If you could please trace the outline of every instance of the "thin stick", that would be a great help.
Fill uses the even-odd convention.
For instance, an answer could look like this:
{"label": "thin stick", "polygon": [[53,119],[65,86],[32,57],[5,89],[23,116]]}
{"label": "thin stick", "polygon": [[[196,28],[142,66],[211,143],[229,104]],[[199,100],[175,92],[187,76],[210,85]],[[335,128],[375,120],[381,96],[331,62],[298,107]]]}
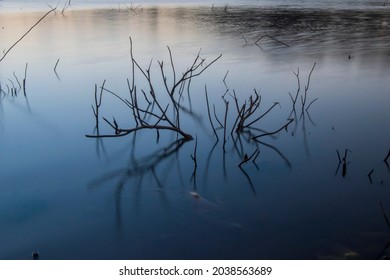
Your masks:
{"label": "thin stick", "polygon": [[60,59],[59,57],[56,63],[54,68],[54,72],[56,72],[56,69],[58,64],[60,60]]}
{"label": "thin stick", "polygon": [[252,181],[250,177],[240,165],[239,168],[244,175],[247,179],[250,185],[252,191],[254,195],[256,195],[256,191]]}
{"label": "thin stick", "polygon": [[15,72],[14,70],[13,75],[15,78],[19,86],[19,90],[20,90],[22,86],[21,85],[18,78],[17,77],[15,73]]}
{"label": "thin stick", "polygon": [[229,72],[228,69],[223,79],[223,83],[226,85],[225,81],[227,76]]}
{"label": "thin stick", "polygon": [[208,97],[206,84],[205,86],[205,92],[207,107],[209,120],[214,133],[217,139],[218,142],[219,140],[219,138],[217,134],[213,123],[211,117],[210,111]]}
{"label": "thin stick", "polygon": [[337,154],[339,162],[340,164],[342,160],[341,159],[338,149],[336,149]]}
{"label": "thin stick", "polygon": [[26,63],[25,69],[25,73],[23,81],[23,89],[24,95],[26,98],[26,81],[27,71],[28,63]]}
{"label": "thin stick", "polygon": [[197,153],[196,155],[197,151],[197,136],[196,134],[195,143],[193,155],[191,153],[190,155],[192,159],[194,162],[194,169],[195,167],[194,173],[196,173],[197,161]]}
{"label": "thin stick", "polygon": [[302,112],[304,111],[307,98],[307,92],[309,88],[310,84],[311,76],[313,72],[316,65],[316,61],[313,65],[313,66],[309,74],[306,86],[305,85],[305,90],[304,97],[301,96],[302,106]]}
{"label": "thin stick", "polygon": [[196,134],[194,150],[193,155],[191,153],[190,155],[194,163],[194,167],[193,172],[191,177],[191,181],[195,182],[194,183],[194,190],[196,190],[197,186],[196,182],[197,166],[197,154],[196,156],[197,148],[197,136]]}
{"label": "thin stick", "polygon": [[260,150],[257,149],[257,152],[254,157],[252,161],[256,166],[256,163],[255,162],[260,153]]}
{"label": "thin stick", "polygon": [[0,58],[0,62],[4,59],[9,52],[23,39],[30,31],[42,21],[45,17],[57,9],[55,8],[53,8],[50,10],[35,23],[28,31],[13,44],[8,50],[4,52],[4,55]]}
{"label": "thin stick", "polygon": [[218,118],[216,112],[215,104],[213,104],[213,110],[214,116],[220,126],[221,129],[223,126],[219,119]]}
{"label": "thin stick", "polygon": [[280,103],[278,102],[274,102],[274,103],[267,111],[257,118],[248,124],[244,126],[247,127],[249,127],[250,126],[261,119],[269,113],[275,106],[280,105]]}
{"label": "thin stick", "polygon": [[314,100],[310,102],[306,109],[307,112],[308,110],[313,103],[319,99],[317,98],[314,99]]}
{"label": "thin stick", "polygon": [[225,153],[225,145],[227,140],[226,139],[226,132],[227,118],[228,112],[229,102],[227,101],[225,101],[226,111],[225,109],[224,125],[224,137],[223,150]]}
{"label": "thin stick", "polygon": [[290,92],[289,94],[291,99],[293,103],[293,110],[295,110],[295,105],[298,98],[298,97],[300,90],[301,87],[300,86],[299,72],[299,68],[298,67],[297,72],[293,72],[293,73],[296,77],[297,81],[297,89],[296,94],[294,98],[292,96]]}
{"label": "thin stick", "polygon": [[276,134],[282,130],[285,129],[287,129],[288,125],[293,121],[295,120],[293,119],[289,119],[289,121],[283,126],[277,130],[272,132],[266,133],[252,137],[253,141],[254,140],[258,138],[270,135]]}

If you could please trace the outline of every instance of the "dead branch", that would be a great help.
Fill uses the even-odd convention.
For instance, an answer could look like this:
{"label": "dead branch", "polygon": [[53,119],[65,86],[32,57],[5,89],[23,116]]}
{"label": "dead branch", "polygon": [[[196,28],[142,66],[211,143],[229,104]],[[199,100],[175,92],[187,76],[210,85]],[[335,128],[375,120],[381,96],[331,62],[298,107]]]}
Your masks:
{"label": "dead branch", "polygon": [[297,89],[294,99],[292,96],[290,92],[289,93],[291,99],[293,103],[293,110],[295,110],[295,105],[298,98],[298,96],[300,92],[300,87],[301,89],[300,84],[299,73],[299,69],[298,67],[297,72],[293,72],[293,73],[296,77],[297,81]]}
{"label": "dead branch", "polygon": [[305,109],[307,111],[310,106],[313,102],[317,100],[318,99],[316,99],[310,103],[308,107],[306,109],[305,107],[307,99],[307,94],[310,84],[311,76],[313,72],[316,65],[316,62],[315,62],[310,72],[308,77],[306,86],[305,87],[305,91],[303,96],[301,96],[302,109],[302,113],[303,113]]}
{"label": "dead branch", "polygon": [[28,63],[26,63],[25,70],[24,75],[25,73],[23,81],[23,89],[24,95],[26,98],[26,83],[27,71]]}
{"label": "dead branch", "polygon": [[[209,104],[207,91],[207,87],[205,85],[205,91],[206,101],[208,113],[209,120],[215,136],[216,136],[217,141],[219,141],[219,138],[211,118],[210,109]],[[215,107],[214,108],[215,110]]]}
{"label": "dead branch", "polygon": [[293,121],[295,120],[293,119],[288,119],[288,122],[280,128],[272,132],[265,133],[252,137],[253,140],[255,140],[261,137],[277,134],[279,132],[284,129],[287,129],[288,125]]}
{"label": "dead branch", "polygon": [[224,99],[225,104],[225,108],[224,125],[224,133],[223,150],[225,153],[225,150],[226,152],[225,147],[227,141],[226,136],[227,120],[229,106],[229,102]]}
{"label": "dead branch", "polygon": [[[87,135],[87,137],[115,137],[124,136],[137,131],[146,129],[167,130],[173,131],[182,136],[185,141],[194,139],[190,134],[183,131],[181,127],[180,112],[184,109],[180,104],[180,99],[186,82],[200,75],[209,67],[219,59],[221,55],[206,65],[205,59],[201,58],[199,52],[189,68],[180,75],[177,73],[171,49],[168,47],[170,62],[170,66],[172,73],[172,79],[170,83],[165,70],[163,61],[158,62],[161,76],[163,80],[163,86],[165,93],[169,98],[168,105],[163,105],[160,95],[156,90],[155,81],[151,74],[152,60],[147,69],[143,69],[135,59],[133,53],[132,40],[130,36],[130,52],[132,72],[132,81],[127,80],[127,84],[129,92],[130,98],[126,99],[115,93],[105,88],[103,89],[110,93],[131,109],[135,126],[127,128],[120,126],[114,118],[111,122],[104,117],[105,122],[114,130],[114,134],[94,135]],[[148,90],[141,89],[144,99],[148,104],[146,108],[141,105],[144,103],[139,100],[137,87],[135,83],[135,71],[140,72],[141,76],[145,79],[149,88]],[[101,104],[95,100],[95,109]],[[96,110],[93,110],[96,118]],[[176,93],[180,93],[178,97]]]}
{"label": "dead branch", "polygon": [[32,29],[38,25],[43,19],[51,13],[57,9],[55,8],[53,8],[50,10],[44,15],[23,35],[6,51],[5,51],[3,55],[0,59],[0,63],[4,59],[11,50],[29,33],[30,33]]}

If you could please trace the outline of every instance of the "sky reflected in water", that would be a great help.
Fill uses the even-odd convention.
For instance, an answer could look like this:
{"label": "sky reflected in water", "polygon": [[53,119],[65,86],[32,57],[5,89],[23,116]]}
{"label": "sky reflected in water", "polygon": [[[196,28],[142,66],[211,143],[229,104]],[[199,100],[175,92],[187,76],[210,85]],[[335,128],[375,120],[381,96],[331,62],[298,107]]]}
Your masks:
{"label": "sky reflected in water", "polygon": [[[65,12],[50,15],[15,46],[0,64],[1,99],[0,106],[0,238],[0,259],[30,259],[32,250],[40,250],[42,259],[343,259],[350,258],[375,259],[389,254],[388,243],[390,236],[379,205],[380,200],[390,216],[389,168],[383,161],[390,147],[390,117],[388,107],[390,99],[389,9],[301,9],[282,7],[231,7],[227,12],[222,5],[217,7],[141,7],[136,12],[126,9],[78,9],[71,7]],[[194,110],[192,114],[183,113],[182,127],[197,137],[197,170],[194,178],[194,140],[175,147],[176,134],[161,130],[158,144],[155,130],[144,131],[121,138],[91,139],[84,136],[95,133],[92,108],[95,83],[99,86],[106,80],[105,88],[127,99],[129,93],[126,79],[132,77],[129,50],[129,35],[133,41],[133,54],[144,70],[151,64],[151,73],[160,93],[163,86],[158,61],[163,61],[169,70],[169,45],[177,73],[186,71],[200,50],[206,64],[222,53],[222,58],[191,82],[191,103],[185,92],[182,103]],[[261,144],[228,134],[225,153],[222,141],[216,142],[208,119],[204,90],[205,84],[219,120],[224,121],[225,105],[222,97],[228,89],[230,104],[227,125],[231,127],[237,115],[234,106],[233,89],[241,105],[256,89],[262,98],[259,114],[264,113],[275,101],[280,103],[258,123],[258,129],[271,132],[282,126],[288,118],[295,118],[286,131],[261,139]],[[43,12],[17,12],[0,14],[0,50],[6,50],[41,17]],[[110,120],[114,117],[124,126],[131,126],[131,111],[110,93],[104,92],[101,114]],[[289,91],[293,97],[297,89],[298,68],[302,92],[314,63],[308,94],[309,103],[318,97],[307,113],[301,115],[299,99],[295,116],[292,112]],[[249,162],[238,168],[246,153],[249,157],[257,148],[260,153],[255,163]],[[17,83],[23,79],[27,62],[26,98]],[[137,87],[147,89],[145,80],[138,71],[136,78]],[[343,156],[346,149],[350,150],[345,163],[340,166],[336,150]],[[112,133],[112,129],[102,120],[101,133]],[[16,97],[9,92],[11,87],[18,88]],[[171,72],[167,72],[168,82],[172,81]],[[217,133],[223,138],[223,128]]]}

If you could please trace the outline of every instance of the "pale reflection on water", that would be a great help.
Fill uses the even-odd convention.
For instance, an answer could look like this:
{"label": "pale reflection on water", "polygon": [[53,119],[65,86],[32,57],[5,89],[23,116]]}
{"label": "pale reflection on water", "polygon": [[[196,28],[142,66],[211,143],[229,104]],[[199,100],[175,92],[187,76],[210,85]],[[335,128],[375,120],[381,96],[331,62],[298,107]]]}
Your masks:
{"label": "pale reflection on water", "polygon": [[[32,251],[39,250],[43,259],[129,259],[264,258],[279,259],[356,258],[373,259],[388,254],[387,242],[390,238],[379,205],[380,200],[390,216],[389,183],[390,173],[383,160],[390,146],[389,83],[389,13],[388,9],[346,10],[231,7],[226,13],[222,7],[191,7],[169,8],[161,6],[134,11],[122,9],[71,10],[49,16],[19,43],[0,64],[0,80],[3,92],[0,104],[0,241],[0,259],[29,259]],[[192,105],[196,114],[184,117],[183,126],[198,136],[198,168],[194,179],[191,155],[194,151],[194,142],[186,143],[171,154],[160,154],[177,136],[164,132],[157,144],[155,132],[144,132],[124,138],[98,140],[88,139],[83,135],[93,133],[94,119],[91,108],[95,83],[101,85],[105,78],[107,88],[124,96],[128,95],[126,79],[130,77],[129,36],[133,39],[135,57],[145,69],[153,58],[153,76],[160,79],[157,60],[170,62],[166,45],[171,47],[177,72],[186,70],[198,52],[209,61],[221,54],[222,58],[192,84]],[[241,171],[237,166],[244,153],[251,154],[256,148],[253,143],[228,141],[227,153],[223,153],[221,141],[214,148],[214,138],[208,122],[204,93],[205,83],[218,115],[223,116],[224,104],[221,98],[228,87],[242,102],[257,88],[263,97],[262,112],[276,101],[282,104],[261,122],[261,129],[272,130],[284,123],[291,110],[290,92],[295,94],[297,82],[293,72],[299,70],[303,89],[314,61],[317,65],[310,80],[309,99],[319,98],[303,118],[300,114],[286,132],[264,139],[256,165],[247,163]],[[7,13],[0,16],[0,50],[7,49],[40,17],[41,13]],[[108,118],[115,117],[126,123],[130,111],[108,93],[103,100],[103,114]],[[16,98],[4,93],[17,78],[23,80],[26,62],[28,66],[26,83],[27,99],[21,91]],[[350,149],[345,177],[338,168],[337,149],[342,153]],[[147,86],[140,76],[135,77],[140,88]],[[371,184],[366,175],[374,168]],[[57,74],[52,71],[58,59]],[[263,34],[268,36],[254,44]]]}

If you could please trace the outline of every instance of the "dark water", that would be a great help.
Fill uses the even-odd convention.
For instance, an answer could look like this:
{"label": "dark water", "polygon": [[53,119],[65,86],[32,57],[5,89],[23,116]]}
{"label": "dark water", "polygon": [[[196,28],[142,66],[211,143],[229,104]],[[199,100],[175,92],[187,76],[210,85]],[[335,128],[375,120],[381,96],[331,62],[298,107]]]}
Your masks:
{"label": "dark water", "polygon": [[[82,10],[71,8],[63,14],[58,12],[46,18],[0,62],[0,80],[2,88],[0,109],[0,259],[30,259],[32,251],[38,250],[43,259],[376,259],[389,254],[390,231],[383,214],[390,218],[389,166],[383,161],[390,147],[389,74],[389,11],[386,7],[322,8],[306,5],[304,9],[290,6],[210,7],[141,7],[136,10],[121,8]],[[160,130],[158,141],[156,130],[145,130],[122,137],[98,139],[87,138],[84,134],[96,134],[93,110],[95,83],[100,87],[105,79],[105,87],[123,98],[129,98],[127,79],[132,77],[129,49],[129,35],[133,41],[133,54],[143,70],[152,60],[151,73],[162,104],[169,104],[157,61],[164,61],[168,84],[173,80],[167,44],[171,49],[177,77],[190,67],[200,49],[206,64],[222,53],[222,57],[191,82],[189,99],[186,88],[182,94],[181,128],[198,140],[178,143],[176,133]],[[238,113],[232,95],[236,94],[240,105],[253,94],[255,88],[263,100],[252,120],[266,112],[276,102],[281,103],[253,126],[252,135],[276,131],[293,118],[287,129],[253,142],[247,134],[230,133]],[[0,14],[0,49],[8,49],[43,13],[16,12]],[[100,115],[111,121],[114,117],[121,127],[133,127],[132,111],[115,96],[105,91]],[[224,129],[217,129],[218,143],[209,122],[204,89],[205,85],[219,121],[224,122],[225,100],[229,102],[226,142],[223,146]],[[317,99],[303,115],[299,97],[294,115],[289,94],[296,96],[298,68],[302,95],[313,63],[307,102]],[[148,91],[148,85],[139,71],[135,74],[137,88]],[[114,134],[113,129],[101,118],[99,133]],[[26,80],[26,98],[16,80],[23,80],[26,61],[28,65]],[[238,166],[244,158],[258,153],[257,159]],[[348,149],[346,161],[339,163],[337,149],[342,157]],[[196,143],[197,168],[192,160]],[[142,109],[148,104],[140,97]],[[166,111],[173,115],[172,104]],[[214,126],[219,124],[212,113]],[[17,96],[11,93],[14,86]]]}

